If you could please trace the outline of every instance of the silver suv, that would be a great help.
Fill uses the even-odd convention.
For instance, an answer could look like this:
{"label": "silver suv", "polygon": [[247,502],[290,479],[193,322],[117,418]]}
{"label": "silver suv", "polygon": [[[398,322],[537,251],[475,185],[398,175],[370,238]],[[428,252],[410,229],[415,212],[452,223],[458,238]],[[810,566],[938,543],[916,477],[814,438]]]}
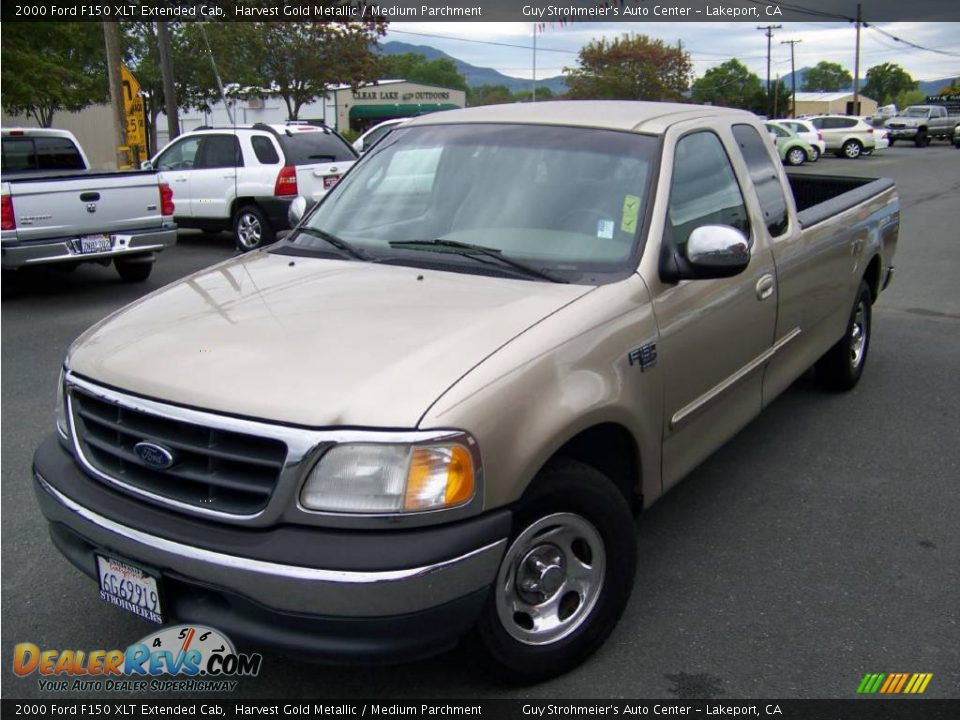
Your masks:
{"label": "silver suv", "polygon": [[862,155],[869,155],[876,147],[875,129],[861,118],[857,117],[838,115],[824,115],[808,118],[814,127],[820,132],[826,145],[826,152],[832,152],[838,157],[843,157],[854,160]]}

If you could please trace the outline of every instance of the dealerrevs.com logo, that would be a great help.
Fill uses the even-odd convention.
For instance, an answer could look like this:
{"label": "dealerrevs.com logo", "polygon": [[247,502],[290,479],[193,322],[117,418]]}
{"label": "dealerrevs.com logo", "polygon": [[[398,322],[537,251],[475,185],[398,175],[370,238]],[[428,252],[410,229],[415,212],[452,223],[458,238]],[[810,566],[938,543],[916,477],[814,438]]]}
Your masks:
{"label": "dealerrevs.com logo", "polygon": [[167,628],[147,636],[123,650],[73,650],[41,649],[35,644],[27,642],[16,644],[14,651],[13,672],[23,678],[37,674],[40,690],[49,692],[70,691],[141,691],[146,692],[233,691],[238,684],[237,677],[253,677],[259,674],[262,661],[261,654],[238,653],[230,639],[216,629],[197,625],[180,625]]}

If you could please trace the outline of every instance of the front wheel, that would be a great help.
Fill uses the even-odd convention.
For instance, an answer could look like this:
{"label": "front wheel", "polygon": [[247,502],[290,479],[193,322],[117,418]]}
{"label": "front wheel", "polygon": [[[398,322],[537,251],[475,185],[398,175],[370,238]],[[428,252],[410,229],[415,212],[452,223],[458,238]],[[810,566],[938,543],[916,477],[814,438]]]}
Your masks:
{"label": "front wheel", "polygon": [[621,616],[632,590],[636,561],[636,540],[632,513],[627,500],[610,479],[591,467],[573,460],[557,460],[542,471],[519,504],[510,546],[503,557],[495,583],[476,627],[478,641],[495,668],[513,681],[536,682],[567,672],[591,655],[605,640]]}
{"label": "front wheel", "polygon": [[794,166],[802,165],[806,159],[806,153],[802,148],[796,147],[787,152],[787,161],[789,165]]}
{"label": "front wheel", "polygon": [[916,147],[919,148],[926,147],[930,142],[929,136],[926,131],[920,130],[915,137],[914,142]]}
{"label": "front wheel", "polygon": [[275,240],[274,230],[260,209],[253,205],[245,205],[237,210],[234,216],[233,226],[234,238],[237,249],[243,253],[251,251],[271,243]]}
{"label": "front wheel", "polygon": [[819,148],[816,146],[811,146],[811,157],[810,162],[817,162],[821,155]]}
{"label": "front wheel", "polygon": [[861,281],[845,334],[840,340],[816,362],[816,376],[821,385],[832,391],[841,392],[852,389],[860,379],[865,365],[869,347],[871,330],[872,296],[869,286],[865,281]]}
{"label": "front wheel", "polygon": [[859,158],[862,152],[863,148],[862,144],[856,140],[849,140],[842,145],[842,152],[843,156],[848,159],[855,159]]}

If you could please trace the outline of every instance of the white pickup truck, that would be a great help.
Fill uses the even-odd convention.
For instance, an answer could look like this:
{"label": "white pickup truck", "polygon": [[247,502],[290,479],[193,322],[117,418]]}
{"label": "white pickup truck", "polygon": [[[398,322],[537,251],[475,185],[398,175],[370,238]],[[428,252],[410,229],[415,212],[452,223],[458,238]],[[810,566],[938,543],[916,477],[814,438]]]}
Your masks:
{"label": "white pickup truck", "polygon": [[160,181],[156,172],[142,171],[101,172],[91,171],[86,158],[72,134],[63,130],[37,128],[9,129],[2,130],[2,251],[2,265],[5,286],[15,271],[24,266],[55,263],[67,268],[83,262],[113,263],[123,281],[141,282],[149,276],[156,253],[175,244],[177,231],[173,218],[174,206],[172,189]]}

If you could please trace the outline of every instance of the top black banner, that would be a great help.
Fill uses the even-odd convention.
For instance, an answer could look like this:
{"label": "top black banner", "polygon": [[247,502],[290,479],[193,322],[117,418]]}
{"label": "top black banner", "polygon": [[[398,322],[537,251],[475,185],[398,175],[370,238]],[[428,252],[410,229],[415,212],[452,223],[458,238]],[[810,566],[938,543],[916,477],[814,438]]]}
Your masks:
{"label": "top black banner", "polygon": [[[340,22],[382,20],[393,22],[522,21],[537,23],[606,22],[634,23],[639,22],[854,22],[859,7],[855,0],[800,0],[796,2],[776,2],[765,0],[559,0],[555,2],[540,0],[467,0],[458,2],[438,0],[236,0],[227,3],[216,0],[168,0],[97,2],[90,0],[2,0],[2,21],[270,21],[281,22],[314,21]],[[909,21],[944,22],[960,20],[960,5],[954,0],[863,0],[860,4],[863,20],[867,22]]]}

